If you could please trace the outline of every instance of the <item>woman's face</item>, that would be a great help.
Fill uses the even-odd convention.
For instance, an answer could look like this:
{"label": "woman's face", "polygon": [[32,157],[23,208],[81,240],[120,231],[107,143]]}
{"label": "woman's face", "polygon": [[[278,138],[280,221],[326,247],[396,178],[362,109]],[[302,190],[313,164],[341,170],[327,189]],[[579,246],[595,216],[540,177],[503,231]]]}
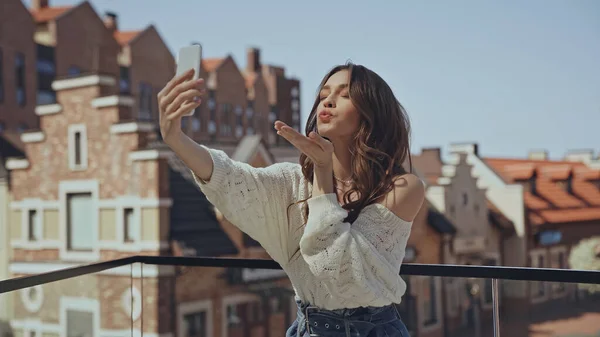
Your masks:
{"label": "woman's face", "polygon": [[339,140],[349,141],[358,129],[360,121],[360,116],[349,95],[350,73],[348,70],[340,70],[331,76],[324,85],[319,94],[319,103],[316,113],[318,133],[332,141]]}

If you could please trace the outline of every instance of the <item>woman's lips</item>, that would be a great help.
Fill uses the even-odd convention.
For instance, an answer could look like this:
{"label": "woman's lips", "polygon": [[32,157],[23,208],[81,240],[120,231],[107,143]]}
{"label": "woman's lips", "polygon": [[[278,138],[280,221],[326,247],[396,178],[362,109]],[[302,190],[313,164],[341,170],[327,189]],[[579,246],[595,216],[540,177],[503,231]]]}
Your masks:
{"label": "woman's lips", "polygon": [[319,119],[323,122],[328,122],[332,119],[333,115],[330,112],[326,111],[320,111],[318,117],[319,115]]}

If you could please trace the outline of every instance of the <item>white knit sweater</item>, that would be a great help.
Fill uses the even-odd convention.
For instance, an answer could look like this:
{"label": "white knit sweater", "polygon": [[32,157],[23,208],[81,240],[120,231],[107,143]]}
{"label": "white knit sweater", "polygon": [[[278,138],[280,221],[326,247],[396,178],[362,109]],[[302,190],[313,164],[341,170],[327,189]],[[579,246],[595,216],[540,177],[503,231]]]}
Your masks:
{"label": "white knit sweater", "polygon": [[[366,306],[382,306],[392,303],[399,303],[407,287],[399,273],[412,223],[402,220],[383,205],[378,203],[365,207],[353,224],[343,222],[348,212],[339,205],[335,192],[308,199],[309,215],[304,228],[302,203],[292,204],[309,196],[312,185],[303,178],[300,165],[291,163],[278,163],[265,168],[255,168],[247,164],[231,160],[223,151],[205,148],[210,152],[214,165],[211,179],[206,183],[194,175],[198,184],[207,197],[229,221],[260,243],[272,258],[281,265],[289,277],[299,298],[308,303],[328,310]],[[294,254],[300,246],[300,254]]]}

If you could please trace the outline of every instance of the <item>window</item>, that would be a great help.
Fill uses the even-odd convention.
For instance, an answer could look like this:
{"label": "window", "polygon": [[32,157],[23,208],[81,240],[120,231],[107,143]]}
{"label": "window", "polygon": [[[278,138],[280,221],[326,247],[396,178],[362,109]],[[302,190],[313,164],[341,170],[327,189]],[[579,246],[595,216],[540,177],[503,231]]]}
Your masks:
{"label": "window", "polygon": [[37,241],[41,239],[42,237],[41,229],[40,216],[37,210],[29,210],[28,213],[28,240],[31,241]]}
{"label": "window", "polygon": [[129,67],[121,66],[120,69],[120,78],[119,83],[120,93],[123,94],[129,94],[131,89],[130,78],[130,71]]}
{"label": "window", "polygon": [[227,318],[226,316],[228,331],[227,336],[238,336],[240,332],[251,330],[254,326],[259,325],[263,322],[263,311],[261,307],[261,302],[257,301],[250,302],[246,302],[227,305]]}
{"label": "window", "polygon": [[208,300],[201,301],[182,303],[178,305],[177,315],[178,319],[177,337],[213,337],[213,332],[212,325],[213,321],[212,308],[212,302]]}
{"label": "window", "polygon": [[91,193],[71,193],[66,195],[67,207],[67,249],[71,251],[89,251],[93,250],[93,235],[89,234],[94,232],[94,227],[89,215],[93,214],[92,195]]}
{"label": "window", "polygon": [[231,104],[226,103],[221,105],[222,117],[219,128],[220,130],[220,134],[223,136],[232,136],[231,115],[232,108]]}
{"label": "window", "polygon": [[66,337],[99,337],[94,335],[94,320],[93,313],[89,312],[73,310],[66,310]]}
{"label": "window", "polygon": [[299,91],[297,87],[293,87],[291,90],[291,95],[293,98],[297,98],[299,95]]}
{"label": "window", "polygon": [[428,326],[436,324],[438,320],[437,313],[436,283],[434,277],[424,277],[421,285],[422,291],[422,301],[423,325],[427,327]]}
{"label": "window", "polygon": [[68,146],[69,150],[69,166],[71,170],[83,170],[87,169],[88,162],[87,149],[87,134],[85,125],[69,125],[69,142]]}
{"label": "window", "polygon": [[28,129],[28,125],[24,123],[19,123],[19,125],[17,127],[17,131],[18,133],[22,133],[26,130]]}
{"label": "window", "polygon": [[80,131],[76,131],[74,134],[74,139],[75,153],[74,151],[75,159],[75,165],[80,166],[81,166],[82,162],[81,157],[81,136],[82,136]]}
{"label": "window", "polygon": [[207,337],[207,316],[205,310],[200,312],[192,313],[184,315],[184,327],[185,337]]}
{"label": "window", "polygon": [[[545,297],[546,293],[545,287],[545,283],[541,281],[531,281],[530,284],[531,298],[537,299]],[[533,268],[545,268],[546,261],[545,260],[545,251],[534,252],[530,253],[531,264]]]}
{"label": "window", "polygon": [[[555,247],[551,249],[551,268],[560,269],[568,269],[567,256],[567,252],[566,247]],[[566,289],[565,283],[561,282],[552,282],[552,286],[554,293],[558,294],[562,294]]]}
{"label": "window", "polygon": [[139,84],[139,103],[138,110],[139,116],[138,114],[139,119],[144,120],[150,120],[152,117],[152,87],[148,84],[143,82]]}
{"label": "window", "polygon": [[462,196],[463,207],[464,205],[465,207],[468,203],[468,197],[467,193],[463,193]]}
{"label": "window", "polygon": [[124,242],[130,243],[136,241],[137,236],[137,225],[136,227],[137,222],[135,217],[135,213],[133,208],[125,208],[123,212],[123,222],[124,238]]}
{"label": "window", "polygon": [[4,63],[3,52],[1,48],[0,47],[0,103],[4,101],[4,80],[3,61]]}
{"label": "window", "polygon": [[5,127],[6,127],[4,122],[0,121],[0,132],[1,134],[4,130],[5,132]]}
{"label": "window", "polygon": [[68,76],[70,77],[79,76],[81,73],[81,71],[79,67],[75,66],[70,66],[67,71]]}
{"label": "window", "polygon": [[201,127],[201,122],[198,116],[195,116],[192,120],[192,128],[193,132],[197,132],[200,131]]}
{"label": "window", "polygon": [[15,68],[16,90],[16,95],[17,103],[21,106],[25,106],[26,102],[26,97],[25,74],[25,58],[24,54],[20,52],[16,54],[15,63]]}
{"label": "window", "polygon": [[56,94],[52,87],[52,83],[55,79],[56,75],[55,54],[53,47],[45,46],[37,44],[37,57],[36,64],[38,84],[36,99],[38,105],[56,104]]}

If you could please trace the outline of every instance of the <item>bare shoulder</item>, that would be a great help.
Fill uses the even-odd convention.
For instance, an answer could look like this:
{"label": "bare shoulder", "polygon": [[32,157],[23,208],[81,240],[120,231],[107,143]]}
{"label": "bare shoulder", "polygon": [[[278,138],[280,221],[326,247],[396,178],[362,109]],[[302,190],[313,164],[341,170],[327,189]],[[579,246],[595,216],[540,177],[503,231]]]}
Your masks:
{"label": "bare shoulder", "polygon": [[422,206],[425,196],[425,183],[414,174],[405,174],[394,178],[394,187],[386,196],[384,200],[384,205],[398,217],[406,221],[413,221]]}

